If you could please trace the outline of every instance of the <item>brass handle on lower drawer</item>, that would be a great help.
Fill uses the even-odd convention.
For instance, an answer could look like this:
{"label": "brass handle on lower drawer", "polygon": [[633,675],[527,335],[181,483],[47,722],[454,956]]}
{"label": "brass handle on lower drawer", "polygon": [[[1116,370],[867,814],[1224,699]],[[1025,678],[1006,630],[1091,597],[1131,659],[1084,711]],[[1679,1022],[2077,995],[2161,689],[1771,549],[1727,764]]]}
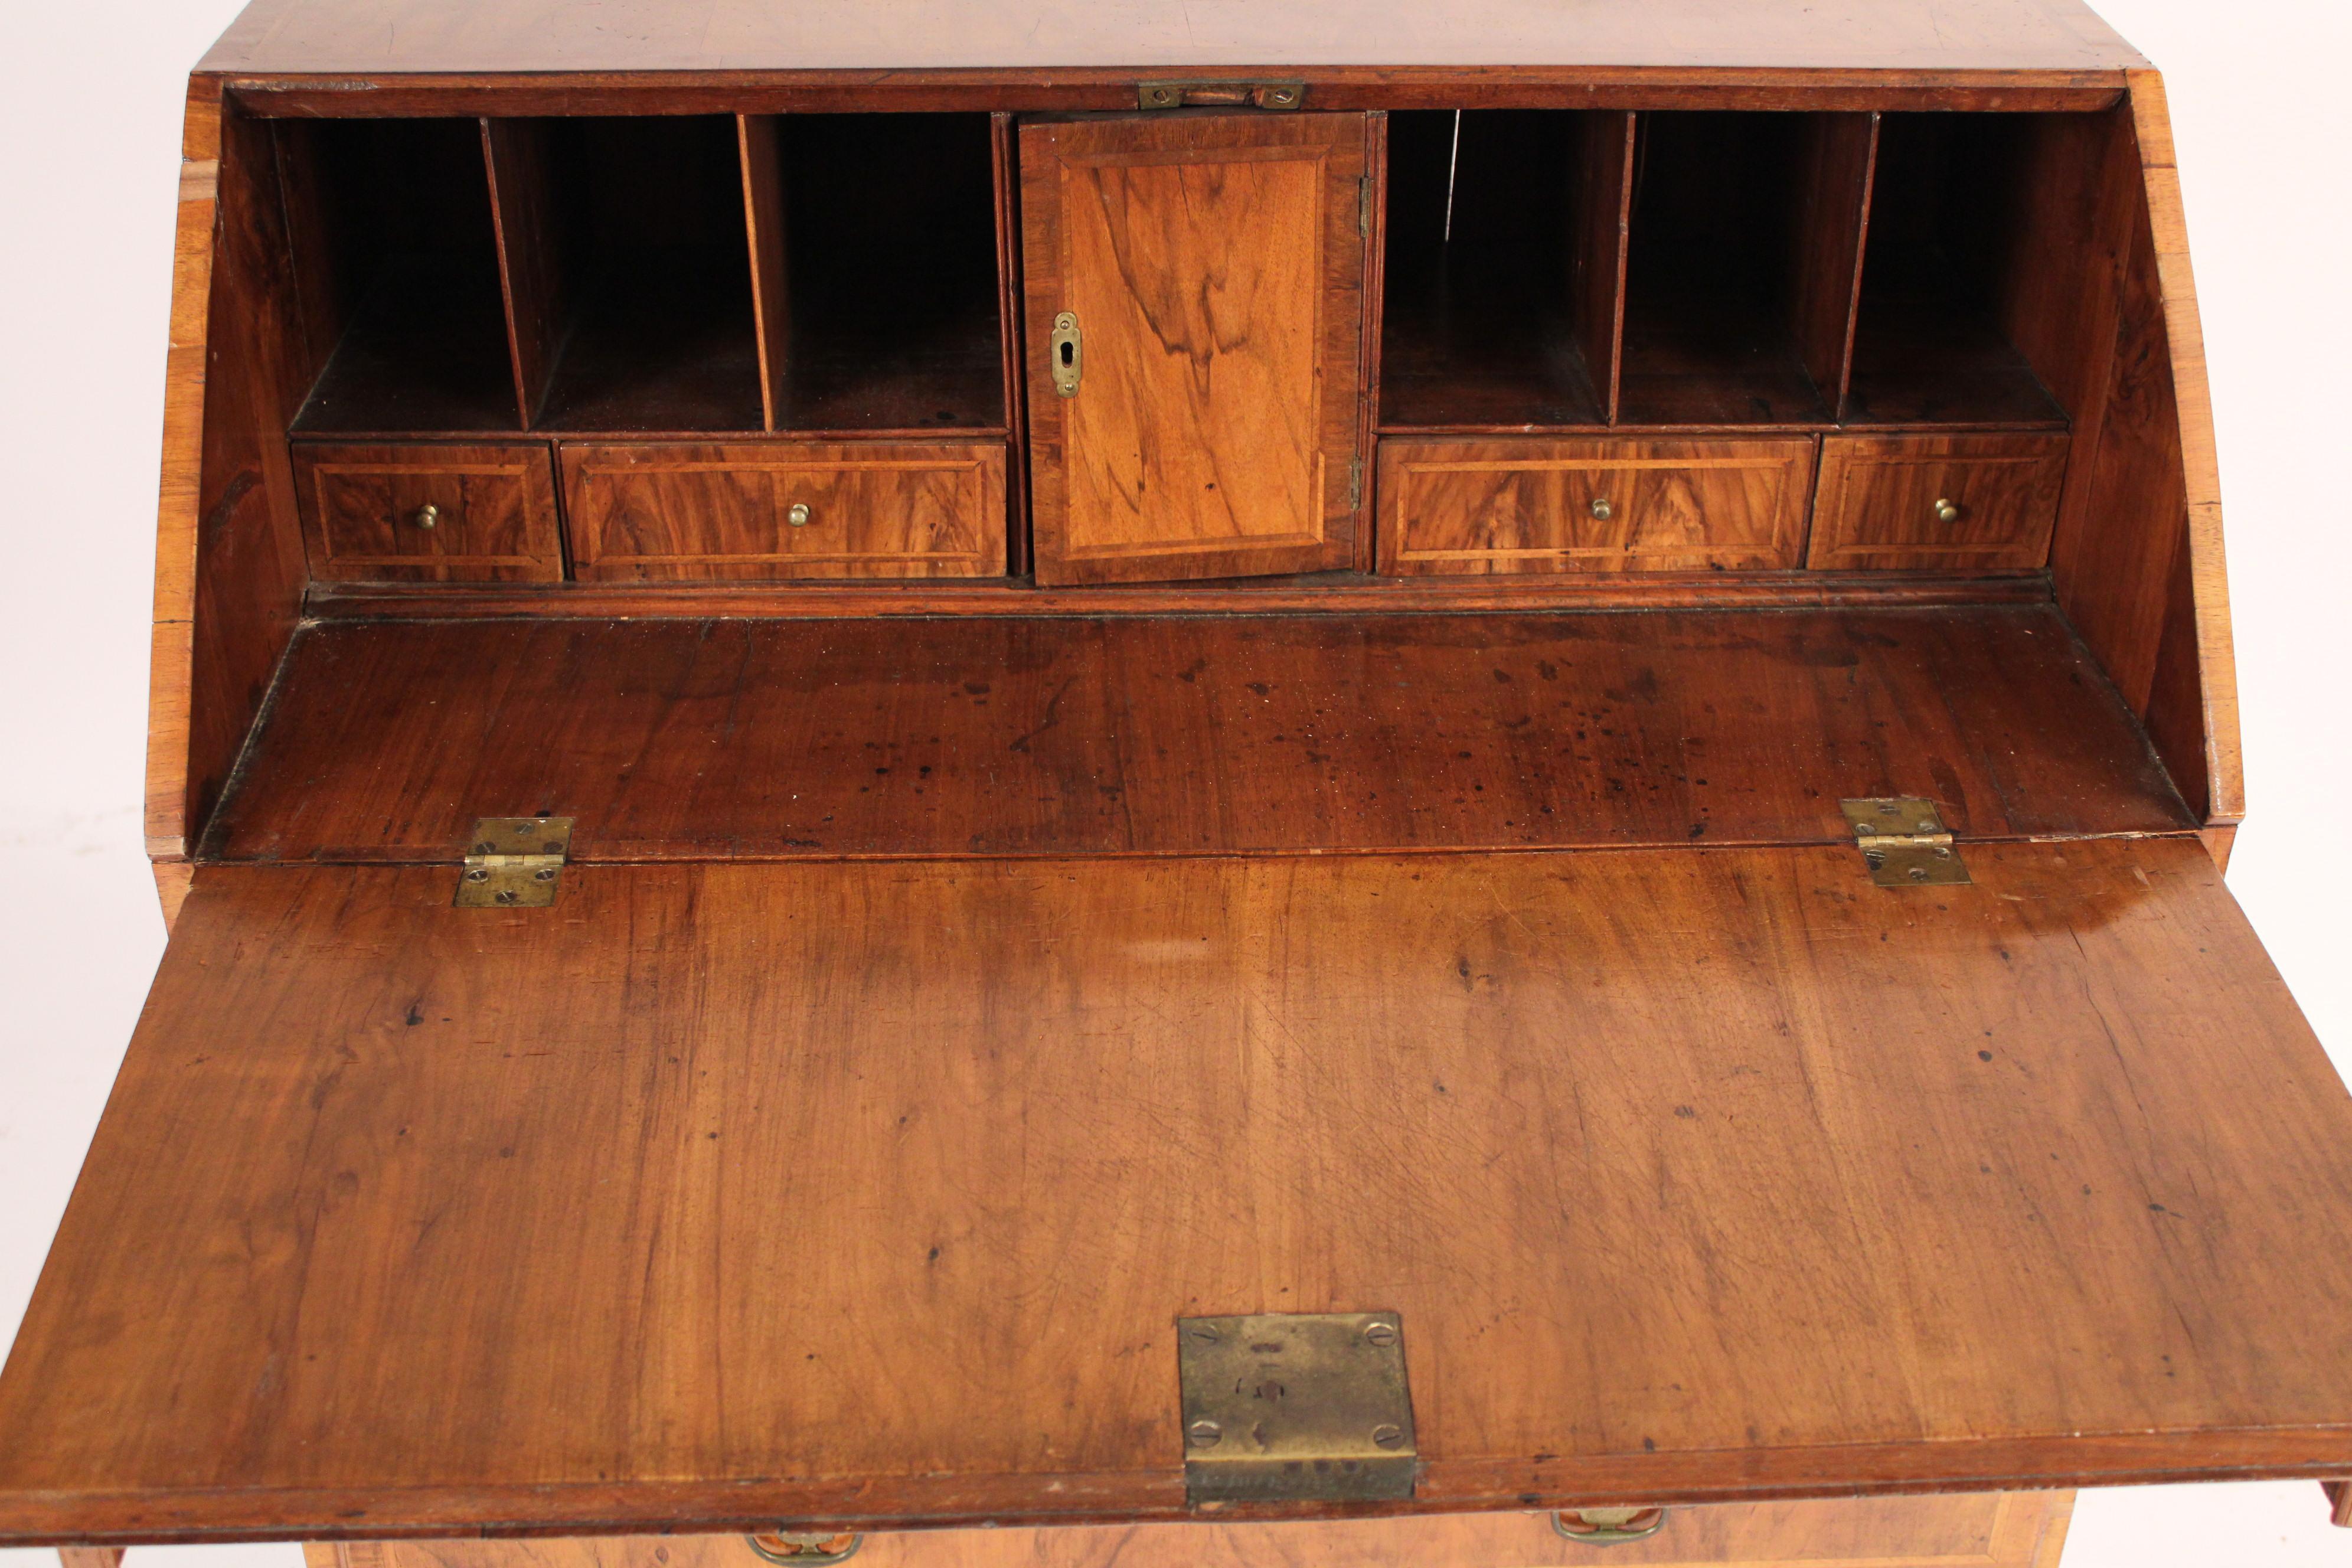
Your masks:
{"label": "brass handle on lower drawer", "polygon": [[427,502],[416,510],[410,519],[418,529],[429,531],[436,527],[440,515],[440,510],[436,503]]}
{"label": "brass handle on lower drawer", "polygon": [[[1600,1508],[1553,1511],[1551,1521],[1555,1532],[1569,1540],[1590,1545],[1612,1545],[1648,1539],[1663,1530],[1667,1511],[1660,1507],[1640,1508]],[[1570,1521],[1576,1521],[1586,1528],[1570,1528]]]}
{"label": "brass handle on lower drawer", "polygon": [[1613,517],[1613,507],[1609,500],[1604,497],[1595,499],[1591,501],[1589,509],[1591,516],[1597,521],[1607,521]]}
{"label": "brass handle on lower drawer", "polygon": [[789,507],[786,518],[789,526],[796,528],[807,526],[812,520],[811,508],[804,502],[795,502]]}
{"label": "brass handle on lower drawer", "polygon": [[1940,498],[1934,502],[1933,511],[1937,521],[1948,524],[1957,521],[1962,513],[1958,504],[1948,499]]}
{"label": "brass handle on lower drawer", "polygon": [[796,1568],[817,1568],[844,1562],[856,1553],[864,1539],[859,1533],[771,1531],[748,1535],[746,1541],[756,1554],[768,1563]]}

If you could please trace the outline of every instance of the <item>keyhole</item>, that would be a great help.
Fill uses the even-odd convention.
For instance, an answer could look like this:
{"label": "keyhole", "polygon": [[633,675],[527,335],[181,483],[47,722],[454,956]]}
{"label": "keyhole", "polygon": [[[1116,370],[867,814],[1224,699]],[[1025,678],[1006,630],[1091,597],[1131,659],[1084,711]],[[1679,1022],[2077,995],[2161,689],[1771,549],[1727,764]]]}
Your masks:
{"label": "keyhole", "polygon": [[1072,365],[1075,360],[1075,346],[1070,342],[1066,341],[1059,345],[1061,363],[1066,367]]}

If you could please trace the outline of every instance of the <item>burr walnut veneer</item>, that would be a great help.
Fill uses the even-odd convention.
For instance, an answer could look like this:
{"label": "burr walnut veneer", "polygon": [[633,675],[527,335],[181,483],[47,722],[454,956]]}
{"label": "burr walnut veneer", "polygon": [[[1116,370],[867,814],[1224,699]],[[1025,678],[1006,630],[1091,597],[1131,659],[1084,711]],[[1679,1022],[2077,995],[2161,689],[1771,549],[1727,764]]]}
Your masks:
{"label": "burr walnut veneer", "polygon": [[[862,1549],[881,1564],[1534,1563],[1609,1561],[2053,1565],[2075,1487],[2352,1473],[2352,1104],[2221,879],[2242,799],[2211,418],[2159,79],[2074,0],[1193,5],[258,0],[192,76],[184,153],[158,556],[147,835],[173,938],[0,1387],[0,1542],[304,1540],[320,1568],[710,1568]],[[1353,1352],[1378,1351],[1378,1424],[1318,1428]],[[1350,1314],[1331,1364],[1284,1361],[1301,1314]],[[1208,1343],[1261,1367],[1202,1384]]]}

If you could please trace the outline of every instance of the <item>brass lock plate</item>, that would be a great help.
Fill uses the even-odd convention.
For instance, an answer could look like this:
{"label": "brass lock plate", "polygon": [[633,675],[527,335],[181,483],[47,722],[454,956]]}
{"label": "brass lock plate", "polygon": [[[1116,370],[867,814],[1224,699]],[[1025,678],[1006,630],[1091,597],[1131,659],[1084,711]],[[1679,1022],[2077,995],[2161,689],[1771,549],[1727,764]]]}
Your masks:
{"label": "brass lock plate", "polygon": [[1412,1496],[1417,1470],[1417,1452],[1400,1318],[1391,1312],[1187,1318],[1177,1321],[1187,1498],[1192,1502],[1401,1500]]}

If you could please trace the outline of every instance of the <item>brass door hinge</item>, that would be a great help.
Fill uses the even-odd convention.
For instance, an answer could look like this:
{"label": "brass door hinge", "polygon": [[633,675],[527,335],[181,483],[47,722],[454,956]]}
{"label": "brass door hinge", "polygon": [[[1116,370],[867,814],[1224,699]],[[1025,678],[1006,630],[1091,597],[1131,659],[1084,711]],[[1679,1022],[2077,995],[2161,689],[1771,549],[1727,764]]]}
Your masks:
{"label": "brass door hinge", "polygon": [[1391,1312],[1181,1318],[1177,1324],[1183,1446],[1188,1502],[1398,1500],[1412,1497],[1417,1470],[1416,1439],[1399,1317]]}
{"label": "brass door hinge", "polygon": [[1369,174],[1359,178],[1359,226],[1360,235],[1368,237],[1370,233],[1372,207],[1372,180]]}
{"label": "brass door hinge", "polygon": [[1875,886],[1968,885],[1972,880],[1934,803],[1918,797],[1846,799],[1841,805]]}
{"label": "brass door hinge", "polygon": [[1249,107],[1276,110],[1296,110],[1303,105],[1306,89],[1303,81],[1197,80],[1144,80],[1138,83],[1138,104],[1144,110],[1181,109],[1186,107]]}
{"label": "brass door hinge", "polygon": [[1349,475],[1349,507],[1351,512],[1360,509],[1362,496],[1363,461],[1360,456],[1350,459]]}
{"label": "brass door hinge", "polygon": [[551,906],[556,901],[562,868],[567,860],[574,819],[566,816],[478,818],[470,837],[454,902],[458,908],[531,908]]}

